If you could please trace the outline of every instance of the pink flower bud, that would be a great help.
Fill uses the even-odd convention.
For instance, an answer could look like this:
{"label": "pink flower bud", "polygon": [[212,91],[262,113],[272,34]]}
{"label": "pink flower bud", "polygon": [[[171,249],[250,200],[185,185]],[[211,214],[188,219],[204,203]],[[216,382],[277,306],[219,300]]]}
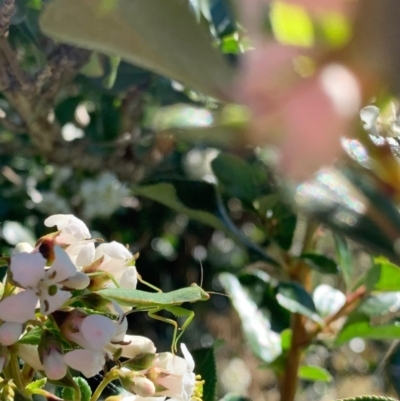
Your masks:
{"label": "pink flower bud", "polygon": [[66,375],[67,371],[67,365],[62,354],[56,349],[52,349],[50,352],[43,355],[43,364],[45,372],[48,378],[52,380],[60,380]]}
{"label": "pink flower bud", "polygon": [[18,340],[22,333],[23,329],[23,325],[20,323],[4,322],[0,327],[0,343],[6,346],[12,345],[13,344],[18,341]]}

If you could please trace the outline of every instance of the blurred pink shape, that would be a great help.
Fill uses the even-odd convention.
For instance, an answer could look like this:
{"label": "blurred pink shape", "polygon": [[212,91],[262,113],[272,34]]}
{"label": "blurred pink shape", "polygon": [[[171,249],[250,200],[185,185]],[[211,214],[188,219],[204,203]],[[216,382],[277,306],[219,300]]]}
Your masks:
{"label": "blurred pink shape", "polygon": [[[353,118],[357,115],[361,100],[361,91],[356,77],[343,65],[333,63],[320,66],[311,77],[303,78],[294,70],[294,59],[306,51],[265,40],[250,21],[259,22],[260,16],[260,7],[264,7],[265,0],[248,0],[243,10],[242,18],[252,27],[248,32],[255,48],[244,55],[236,89],[236,95],[239,101],[248,106],[252,113],[252,119],[248,129],[248,139],[256,145],[271,144],[278,146],[280,157],[280,168],[287,178],[298,181],[307,179],[321,167],[334,161],[341,153],[340,137],[348,134]],[[310,6],[317,6],[317,2],[309,0],[284,0]],[[333,6],[344,2],[329,0],[323,6]]]}

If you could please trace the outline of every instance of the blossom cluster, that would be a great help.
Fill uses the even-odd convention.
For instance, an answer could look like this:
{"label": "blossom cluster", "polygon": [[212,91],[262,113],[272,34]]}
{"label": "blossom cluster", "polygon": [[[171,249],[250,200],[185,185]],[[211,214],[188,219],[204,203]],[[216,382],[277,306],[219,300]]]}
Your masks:
{"label": "blossom cluster", "polygon": [[[157,353],[154,343],[146,337],[127,334],[128,325],[126,312],[131,308],[103,298],[94,292],[106,288],[124,288],[130,290],[136,290],[138,275],[135,265],[135,257],[123,244],[116,242],[105,243],[93,238],[84,222],[72,215],[52,215],[44,221],[47,227],[56,227],[57,231],[40,238],[34,247],[26,243],[16,245],[14,253],[8,260],[7,274],[1,287],[2,293],[0,304],[0,370],[6,378],[11,376],[19,391],[24,392],[36,372],[51,381],[61,382],[71,376],[71,372],[76,371],[89,378],[102,371],[107,361],[115,361],[115,367],[104,376],[109,381],[118,379],[125,393],[119,397],[131,401],[145,397],[150,401],[155,398],[161,401],[168,397],[183,401],[200,398],[203,384],[194,373],[194,360],[183,343],[181,347],[184,359],[169,352]],[[91,397],[94,401],[100,394]]]}

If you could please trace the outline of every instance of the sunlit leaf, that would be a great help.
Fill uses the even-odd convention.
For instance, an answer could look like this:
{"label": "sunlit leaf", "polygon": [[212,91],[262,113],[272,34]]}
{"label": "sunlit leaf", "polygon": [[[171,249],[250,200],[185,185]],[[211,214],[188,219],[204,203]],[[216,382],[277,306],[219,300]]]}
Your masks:
{"label": "sunlit leaf", "polygon": [[382,257],[378,257],[374,259],[374,264],[368,272],[364,281],[368,289],[372,291],[400,291],[400,268],[387,260],[387,259]]}
{"label": "sunlit leaf", "polygon": [[242,142],[242,133],[245,126],[249,119],[249,115],[247,109],[234,105],[229,105],[217,111],[212,111],[208,109],[181,104],[160,108],[152,119],[152,129],[160,133],[171,134],[182,140],[190,142],[200,142],[211,143],[219,145],[231,145]]}
{"label": "sunlit leaf", "polygon": [[39,389],[43,388],[46,384],[47,382],[47,378],[41,378],[43,379],[36,380],[30,383],[26,386],[26,390],[30,391],[32,390]]}
{"label": "sunlit leaf", "polygon": [[364,299],[359,307],[358,307],[357,311],[364,314],[368,316],[378,316],[385,315],[389,314],[393,312],[397,312],[400,308],[400,292],[386,292],[388,293],[383,293],[369,296]]}
{"label": "sunlit leaf", "polygon": [[397,339],[400,337],[400,324],[396,323],[383,325],[372,325],[366,315],[358,313],[351,315],[336,339],[336,344],[340,345],[349,341],[354,338],[360,338],[376,340]]}
{"label": "sunlit leaf", "polygon": [[319,314],[323,317],[333,314],[339,310],[346,302],[346,297],[341,291],[326,284],[322,284],[317,286],[313,294],[313,300],[316,308]]}
{"label": "sunlit leaf", "polygon": [[350,40],[352,32],[352,28],[350,22],[344,15],[337,13],[323,13],[318,20],[319,25],[324,33],[324,37],[330,45],[334,47],[338,47],[343,46]]}
{"label": "sunlit leaf", "polygon": [[278,285],[277,289],[277,293],[276,297],[280,305],[287,309],[293,313],[298,313],[303,315],[317,322],[322,324],[322,319],[318,315],[313,301],[311,297],[308,293],[303,287],[298,284],[294,282],[289,282],[283,283],[283,282]]}
{"label": "sunlit leaf", "polygon": [[323,368],[318,366],[308,365],[302,365],[304,366],[300,366],[298,373],[298,377],[303,380],[312,381],[317,381],[328,382],[332,381],[332,376],[327,370]]}
{"label": "sunlit leaf", "polygon": [[225,290],[230,297],[234,307],[238,313],[241,320],[243,330],[248,344],[253,353],[264,362],[269,363],[276,359],[281,353],[281,342],[279,334],[270,330],[270,323],[267,317],[257,306],[251,299],[238,280],[234,275],[227,273],[220,273],[219,279]]}
{"label": "sunlit leaf", "polygon": [[110,2],[103,2],[96,0],[56,0],[46,5],[41,17],[41,26],[44,33],[61,41],[101,52],[111,56],[116,55],[128,61],[180,82],[213,97],[227,100],[230,96],[228,89],[233,72],[211,42],[211,37],[196,20],[195,16],[189,9],[187,2],[178,0],[154,0],[150,1],[134,0],[117,0]]}
{"label": "sunlit leaf", "polygon": [[274,1],[271,5],[271,11],[270,15],[272,28],[275,38],[279,41],[285,44],[299,46],[311,46],[314,41],[314,30],[312,20],[305,10],[305,9],[299,6],[282,1]]}
{"label": "sunlit leaf", "polygon": [[27,228],[20,223],[15,221],[5,221],[3,225],[2,234],[3,238],[11,245],[15,245],[21,242],[26,242],[32,245],[36,243],[35,237],[31,230]]}

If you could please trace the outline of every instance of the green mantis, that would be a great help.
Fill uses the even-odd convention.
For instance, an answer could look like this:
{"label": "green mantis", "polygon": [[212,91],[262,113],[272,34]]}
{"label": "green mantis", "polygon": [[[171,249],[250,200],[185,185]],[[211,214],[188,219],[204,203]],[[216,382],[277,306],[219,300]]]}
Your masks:
{"label": "green mantis", "polygon": [[[197,285],[192,283],[192,286],[165,293],[161,292],[155,292],[153,293],[140,290],[134,290],[119,288],[114,288],[104,289],[96,291],[97,294],[111,301],[115,301],[122,306],[128,306],[134,308],[133,312],[140,311],[147,312],[149,316],[155,319],[163,321],[174,326],[174,330],[172,344],[172,350],[176,351],[178,341],[186,329],[194,318],[194,312],[179,306],[185,303],[193,303],[199,301],[205,301],[209,299],[210,295]],[[166,310],[177,317],[187,318],[180,328],[176,321],[158,315],[157,313],[162,310]],[[178,329],[182,332],[178,336]]]}

